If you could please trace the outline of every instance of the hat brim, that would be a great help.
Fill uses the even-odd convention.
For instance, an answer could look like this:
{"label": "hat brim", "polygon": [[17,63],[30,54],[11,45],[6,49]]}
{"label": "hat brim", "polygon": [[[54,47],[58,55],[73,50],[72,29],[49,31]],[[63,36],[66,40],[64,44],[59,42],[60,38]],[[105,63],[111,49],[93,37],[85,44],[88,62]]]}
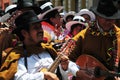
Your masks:
{"label": "hat brim", "polygon": [[73,13],[66,13],[64,16],[64,21],[66,22],[67,21],[66,18],[71,15],[71,16],[75,16],[75,14]]}
{"label": "hat brim", "polygon": [[52,11],[57,10],[58,10],[59,13],[62,9],[63,11],[63,7],[61,6],[57,6],[59,7],[56,7],[52,9],[48,10],[45,12],[41,14],[41,12],[38,16],[39,19],[43,19],[45,15],[48,15],[46,14]]}
{"label": "hat brim", "polygon": [[6,12],[7,13],[13,14],[11,13],[14,12],[17,10],[17,7],[15,7],[11,9]]}
{"label": "hat brim", "polygon": [[84,23],[77,21],[70,21],[65,24],[67,25],[65,25],[67,30],[70,31],[72,26],[72,25],[77,24],[78,24],[86,26]]}
{"label": "hat brim", "polygon": [[[97,11],[97,7],[94,7],[90,9],[96,14],[104,18],[109,19],[120,19],[120,10],[116,11],[118,12],[116,13],[112,16],[105,16],[105,15],[100,13]],[[104,10],[104,9],[103,8],[103,10]]]}
{"label": "hat brim", "polygon": [[94,21],[95,20],[95,16],[94,13],[93,13],[90,11],[82,11],[77,14],[78,15],[80,16],[86,14],[90,16],[91,19],[89,20]]}
{"label": "hat brim", "polygon": [[[12,32],[14,34],[18,33],[19,32],[21,28],[20,27],[16,27]],[[37,19],[39,20],[35,20],[31,22],[27,23],[28,24],[40,23],[40,22],[44,20]],[[25,26],[23,25],[25,24],[21,25],[21,26]]]}

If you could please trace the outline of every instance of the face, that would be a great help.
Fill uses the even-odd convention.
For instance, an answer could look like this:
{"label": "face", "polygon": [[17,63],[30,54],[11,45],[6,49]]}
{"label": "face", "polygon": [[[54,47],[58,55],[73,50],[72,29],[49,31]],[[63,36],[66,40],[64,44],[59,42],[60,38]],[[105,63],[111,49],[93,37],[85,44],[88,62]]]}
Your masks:
{"label": "face", "polygon": [[72,19],[74,18],[70,17],[65,21],[68,22],[74,20]]}
{"label": "face", "polygon": [[90,16],[86,14],[82,15],[85,19],[85,20],[88,24],[90,21]]}
{"label": "face", "polygon": [[74,36],[80,32],[81,30],[85,29],[85,27],[81,25],[77,25],[73,30],[73,36]]}
{"label": "face", "polygon": [[114,25],[115,21],[114,19],[106,19],[99,16],[97,16],[98,23],[99,25],[104,31],[108,31],[112,29],[113,27],[113,23]]}
{"label": "face", "polygon": [[43,39],[43,30],[40,23],[34,23],[36,24],[31,24],[31,26],[29,30],[29,33],[28,31],[25,37],[25,39],[28,43],[28,45],[34,44],[32,45],[37,44],[39,44]]}
{"label": "face", "polygon": [[61,17],[59,13],[57,13],[54,18],[52,18],[53,25],[54,23],[56,27],[61,26],[62,22],[61,24]]}

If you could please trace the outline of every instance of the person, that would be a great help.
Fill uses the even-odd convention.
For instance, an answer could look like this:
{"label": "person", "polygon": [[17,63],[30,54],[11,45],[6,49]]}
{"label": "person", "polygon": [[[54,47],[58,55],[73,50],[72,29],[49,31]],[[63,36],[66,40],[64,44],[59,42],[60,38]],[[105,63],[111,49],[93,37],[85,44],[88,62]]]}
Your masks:
{"label": "person", "polygon": [[86,27],[85,23],[78,21],[68,21],[70,22],[66,23],[66,29],[70,32],[66,35],[65,40],[68,40],[72,38],[76,35],[82,30],[86,28]]}
{"label": "person", "polygon": [[5,11],[1,9],[0,10],[0,28],[1,26],[1,18],[5,13]]}
{"label": "person", "polygon": [[[54,71],[53,67],[49,70],[51,71],[46,71],[44,70],[49,69],[57,55],[59,56],[58,53],[56,53],[55,49],[50,46],[52,45],[44,44],[43,41],[43,30],[40,23],[42,21],[40,20],[39,20],[37,16],[33,10],[28,10],[30,11],[27,11],[18,16],[15,20],[16,29],[12,32],[18,36],[22,43],[14,48],[13,49],[9,54],[6,59],[1,68],[0,69],[0,79],[3,80],[11,80],[11,78],[15,80],[31,80],[35,79],[42,80],[46,79],[49,80],[58,80],[62,78],[62,80],[67,80],[68,75],[66,75],[70,72],[74,75],[80,75],[79,69],[77,65],[73,62],[68,60],[67,56],[62,56],[60,59],[60,64],[58,65],[59,67]],[[8,68],[10,70],[7,70]],[[56,74],[54,73],[55,71],[56,73]],[[58,73],[58,77],[57,75]],[[61,77],[60,75],[61,73]],[[73,66],[75,67],[72,67]],[[6,68],[7,66],[7,69]]]}
{"label": "person", "polygon": [[20,43],[19,39],[15,34],[11,34],[15,27],[14,21],[16,17],[20,15],[21,13],[22,15],[22,12],[32,9],[34,10],[36,14],[40,12],[40,8],[37,8],[37,6],[35,6],[31,3],[27,1],[22,0],[18,0],[17,4],[12,4],[6,7],[5,10],[5,15],[3,15],[1,19],[2,25],[0,29],[0,54],[1,52],[0,56],[1,54],[0,59],[1,57],[0,63],[1,61],[0,67],[2,64],[2,63],[4,60],[7,54],[8,51],[9,53],[8,49],[9,51],[11,47],[11,49]]}
{"label": "person", "polygon": [[[6,55],[6,50],[9,52],[8,50],[9,50],[11,49],[10,48],[15,46],[16,45],[18,40],[17,41],[16,35],[14,35],[10,33],[11,31],[9,24],[7,22],[7,18],[8,20],[11,16],[10,13],[11,15],[13,11],[14,12],[16,8],[16,5],[14,4],[12,4],[8,6],[5,8],[5,13],[1,18],[1,22],[0,35],[0,56],[1,54],[0,59],[0,67],[4,61],[5,57],[7,54]],[[9,49],[7,50],[8,47]]]}
{"label": "person", "polygon": [[61,29],[61,23],[60,19],[61,19],[60,15],[60,11],[64,8],[62,6],[54,7],[53,8],[53,4],[50,2],[46,2],[46,3],[40,6],[41,10],[41,13],[38,15],[39,19],[46,19],[42,22],[42,26],[45,34],[49,34],[49,36],[44,35],[44,37],[48,38],[49,42],[48,40],[48,43],[53,42],[57,39],[59,39],[59,37]]}
{"label": "person", "polygon": [[85,9],[81,9],[77,14],[79,16],[83,16],[84,17],[88,27],[89,26],[90,26],[94,24],[96,17],[95,19],[95,14],[91,11],[89,9],[83,8]]}
{"label": "person", "polygon": [[70,11],[64,15],[64,19],[65,23],[66,23],[73,20],[73,16],[74,17],[76,13],[74,11]]}
{"label": "person", "polygon": [[[112,71],[116,73],[119,73],[120,71],[120,67],[119,63],[120,59],[120,42],[119,38],[120,34],[120,28],[115,25],[115,20],[120,18],[120,13],[118,9],[114,6],[112,0],[99,0],[97,7],[92,7],[91,10],[95,13],[96,17],[96,24],[95,22],[94,26],[91,26],[80,32],[73,38],[76,42],[76,45],[74,49],[70,54],[69,56],[70,60],[71,60],[77,63],[80,67],[89,70],[87,71],[88,73],[91,68],[90,73],[92,69],[95,68],[94,71],[95,71],[92,79],[96,79],[95,78],[102,80],[115,80],[116,76],[114,74],[110,76],[111,75],[106,75],[105,76],[104,71]],[[95,58],[95,60],[92,60],[86,55],[93,56],[92,57],[92,59]],[[85,61],[83,63],[81,59],[82,56],[82,55],[85,55],[82,59]],[[97,64],[102,64],[104,67],[104,69],[99,65]],[[103,75],[102,73],[101,71],[103,71]],[[97,62],[96,60],[97,58]],[[108,74],[110,74],[109,72]],[[101,76],[102,74],[102,78]],[[102,69],[104,70],[101,70]]]}

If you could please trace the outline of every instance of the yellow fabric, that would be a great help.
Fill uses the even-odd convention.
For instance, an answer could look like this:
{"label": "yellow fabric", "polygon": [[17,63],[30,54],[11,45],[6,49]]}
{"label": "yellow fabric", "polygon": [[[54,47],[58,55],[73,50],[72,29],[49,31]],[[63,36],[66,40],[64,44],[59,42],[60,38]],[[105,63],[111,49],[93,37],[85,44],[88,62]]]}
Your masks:
{"label": "yellow fabric", "polygon": [[44,31],[44,38],[47,38],[48,42],[47,40],[48,44],[52,39],[51,40],[51,36],[45,29]]}
{"label": "yellow fabric", "polygon": [[17,69],[18,58],[19,59],[20,58],[20,54],[16,54],[15,52],[11,52],[10,54],[6,59],[4,63],[3,63],[1,68],[0,69],[0,80],[13,80],[14,75]]}

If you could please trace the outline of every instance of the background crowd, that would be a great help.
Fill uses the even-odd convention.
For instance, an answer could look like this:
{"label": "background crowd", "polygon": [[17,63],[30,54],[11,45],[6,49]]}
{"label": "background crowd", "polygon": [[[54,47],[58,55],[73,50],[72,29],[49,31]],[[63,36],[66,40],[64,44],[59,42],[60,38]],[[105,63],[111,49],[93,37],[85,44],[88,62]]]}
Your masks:
{"label": "background crowd", "polygon": [[[120,72],[120,66],[119,62],[120,58],[120,39],[119,41],[120,31],[119,27],[120,12],[118,8],[114,5],[113,0],[100,0],[97,6],[89,9],[85,8],[80,10],[79,12],[71,11],[65,13],[61,12],[65,9],[61,6],[55,6],[50,2],[46,2],[38,6],[24,0],[18,0],[17,4],[12,4],[5,8],[5,10],[0,10],[0,80],[12,80],[10,79],[19,80],[34,80],[32,79],[41,80],[45,79],[50,80],[89,80],[93,79],[108,80],[120,80],[118,75],[110,75],[110,73],[103,75],[100,70],[102,69],[106,71],[112,71],[116,74]],[[87,59],[91,58],[91,56],[97,59],[90,62]],[[57,63],[57,67],[55,69],[46,71],[42,68],[50,69],[55,67]],[[51,67],[52,63],[56,61],[57,58],[58,62]],[[81,55],[84,55],[83,60],[81,60]],[[99,61],[100,64],[96,63],[95,60]],[[91,73],[89,73],[89,68],[90,70]],[[93,72],[93,68],[95,68]],[[101,66],[102,62],[102,68]]]}

